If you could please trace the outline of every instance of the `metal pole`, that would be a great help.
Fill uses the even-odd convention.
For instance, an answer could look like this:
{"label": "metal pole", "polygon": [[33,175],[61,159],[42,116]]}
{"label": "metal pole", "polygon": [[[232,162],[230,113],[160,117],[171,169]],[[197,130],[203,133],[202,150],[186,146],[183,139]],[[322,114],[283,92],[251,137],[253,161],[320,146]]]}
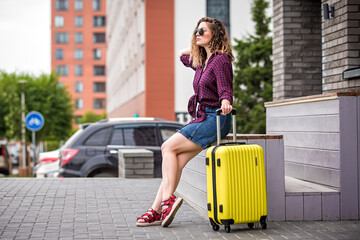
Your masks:
{"label": "metal pole", "polygon": [[32,136],[33,152],[33,164],[34,162],[33,166],[35,166],[37,156],[36,153],[36,146],[35,135],[35,131],[32,131]]}
{"label": "metal pole", "polygon": [[21,99],[22,117],[22,127],[21,131],[22,137],[22,164],[23,168],[26,168],[26,150],[25,133],[25,99],[24,92],[22,89],[21,95]]}

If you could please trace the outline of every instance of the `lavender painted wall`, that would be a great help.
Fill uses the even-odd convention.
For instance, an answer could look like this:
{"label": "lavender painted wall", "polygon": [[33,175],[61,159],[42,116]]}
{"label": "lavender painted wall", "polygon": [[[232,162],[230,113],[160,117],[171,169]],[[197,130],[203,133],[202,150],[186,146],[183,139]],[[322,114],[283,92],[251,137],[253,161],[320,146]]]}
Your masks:
{"label": "lavender painted wall", "polygon": [[[359,94],[344,93],[330,94],[298,98],[268,103],[266,103],[267,111],[267,135],[282,134],[284,137],[285,175],[311,182],[328,186],[339,189],[340,193],[340,208],[339,212],[341,220],[359,219],[360,201],[360,157],[359,153],[360,145],[360,98]],[[327,201],[324,206],[329,213],[329,202]],[[336,210],[337,204],[332,197],[331,200]],[[331,219],[336,219],[336,212],[333,211]],[[285,201],[291,201],[291,197]]]}

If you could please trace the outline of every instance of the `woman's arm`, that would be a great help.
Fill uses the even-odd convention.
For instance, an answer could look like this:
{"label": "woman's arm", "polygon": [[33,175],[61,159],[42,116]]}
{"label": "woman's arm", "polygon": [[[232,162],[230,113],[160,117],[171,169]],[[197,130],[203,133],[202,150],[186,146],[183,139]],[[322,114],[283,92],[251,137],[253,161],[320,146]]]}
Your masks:
{"label": "woman's arm", "polygon": [[180,61],[187,67],[189,67],[193,69],[193,70],[197,70],[192,66],[192,60],[190,60],[190,48],[186,49],[184,49],[180,51],[179,52]]}
{"label": "woman's arm", "polygon": [[190,53],[191,49],[189,48],[185,49],[182,49],[181,52],[180,50],[178,56],[181,57],[183,55],[190,55]]}
{"label": "woman's arm", "polygon": [[232,109],[233,97],[233,76],[232,65],[228,57],[224,54],[217,56],[215,60],[214,58],[215,69],[214,73],[215,73],[217,84],[217,86],[219,97],[221,104],[222,113],[225,114],[229,113]]}

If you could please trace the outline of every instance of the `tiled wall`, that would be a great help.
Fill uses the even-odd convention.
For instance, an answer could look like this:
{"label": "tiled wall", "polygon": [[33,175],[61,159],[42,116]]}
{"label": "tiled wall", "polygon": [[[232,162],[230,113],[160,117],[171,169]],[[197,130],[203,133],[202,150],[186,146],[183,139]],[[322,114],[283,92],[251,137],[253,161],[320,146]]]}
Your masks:
{"label": "tiled wall", "polygon": [[[273,0],[273,6],[274,15],[273,19],[274,25],[273,53],[274,57],[273,64],[273,99],[275,100],[333,92],[360,92],[360,76],[349,79],[343,79],[343,72],[346,70],[360,67],[360,21],[359,16],[360,6],[360,2],[356,0],[324,0],[320,1],[304,0],[297,1],[293,0],[282,1],[280,0]],[[330,8],[332,5],[334,9],[334,16],[330,15],[328,19],[324,19],[324,3]]]}
{"label": "tiled wall", "polygon": [[356,0],[323,0],[322,4],[334,5],[334,12],[335,16],[328,19],[322,18],[322,50],[323,60],[322,64],[323,76],[323,92],[350,91],[360,91],[360,76],[353,79],[344,80],[342,77],[342,72],[351,68],[360,67],[360,20],[359,16],[360,6],[360,2]]}
{"label": "tiled wall", "polygon": [[273,16],[274,28],[273,51],[274,58],[273,63],[273,96],[274,100],[278,100],[287,98],[312,95],[321,93],[321,35],[320,2],[308,0],[296,1],[290,0],[284,1],[278,0],[274,0],[273,4],[274,18]]}

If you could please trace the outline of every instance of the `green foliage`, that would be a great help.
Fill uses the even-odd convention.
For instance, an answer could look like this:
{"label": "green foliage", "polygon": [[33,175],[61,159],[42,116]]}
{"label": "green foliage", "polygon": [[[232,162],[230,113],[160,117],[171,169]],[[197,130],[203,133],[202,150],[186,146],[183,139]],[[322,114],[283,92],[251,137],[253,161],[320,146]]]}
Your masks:
{"label": "green foliage", "polygon": [[265,11],[270,4],[264,0],[254,0],[252,7],[252,18],[255,23],[255,36],[251,35],[243,40],[236,40],[236,44],[233,48],[237,56],[234,65],[234,106],[237,110],[237,133],[266,133],[266,115],[264,103],[272,100],[272,37],[268,37],[269,29],[269,23],[271,18],[265,16]]}
{"label": "green foliage", "polygon": [[106,119],[107,117],[107,115],[105,111],[104,113],[100,115],[96,115],[93,111],[89,110],[88,111],[87,110],[82,118],[79,118],[78,122],[81,124],[82,123],[91,123],[96,122],[102,119]]}
{"label": "green foliage", "polygon": [[57,140],[47,140],[46,142],[45,140],[47,148],[46,151],[51,151],[56,150],[60,148],[60,142]]}
{"label": "green foliage", "polygon": [[[20,74],[0,72],[0,137],[5,137],[9,140],[16,140],[21,139],[21,91],[24,91],[25,97],[25,114],[31,111],[38,111],[44,116],[45,122],[44,127],[40,130],[36,132],[36,137],[37,143],[42,140],[64,140],[68,138],[72,127],[72,111],[71,98],[64,87],[58,85],[58,80],[56,76],[52,74],[48,75],[43,74],[37,77],[26,74]],[[31,142],[31,131],[26,130],[26,140]],[[18,83],[20,79],[25,79],[27,83]]]}
{"label": "green foliage", "polygon": [[[9,75],[2,73],[0,76],[0,138],[10,138],[15,135],[21,135],[21,98],[19,93],[20,91],[19,87],[16,81],[17,81],[14,75]],[[19,124],[12,124],[10,123],[15,122]]]}

